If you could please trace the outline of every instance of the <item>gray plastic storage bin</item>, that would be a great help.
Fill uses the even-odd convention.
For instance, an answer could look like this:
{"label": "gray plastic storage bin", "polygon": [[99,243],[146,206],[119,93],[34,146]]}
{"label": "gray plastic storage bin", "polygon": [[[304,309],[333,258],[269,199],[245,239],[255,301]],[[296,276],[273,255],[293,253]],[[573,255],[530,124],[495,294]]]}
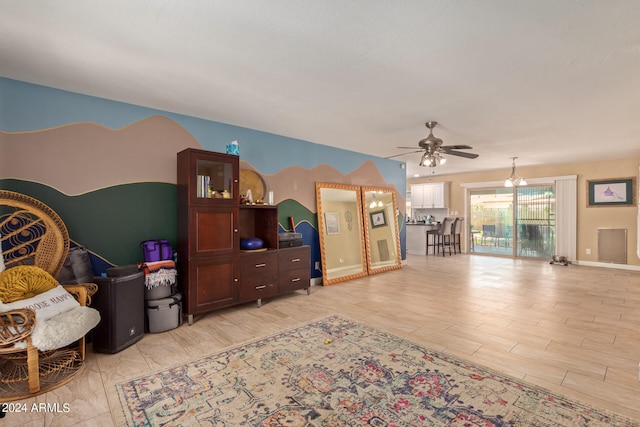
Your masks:
{"label": "gray plastic storage bin", "polygon": [[174,293],[175,289],[175,285],[160,285],[154,287],[150,289],[146,288],[145,291],[145,300],[157,300],[168,297]]}
{"label": "gray plastic storage bin", "polygon": [[182,324],[182,297],[179,292],[166,298],[155,300],[149,300],[145,301],[148,326],[148,331],[152,333],[167,331],[176,328]]}

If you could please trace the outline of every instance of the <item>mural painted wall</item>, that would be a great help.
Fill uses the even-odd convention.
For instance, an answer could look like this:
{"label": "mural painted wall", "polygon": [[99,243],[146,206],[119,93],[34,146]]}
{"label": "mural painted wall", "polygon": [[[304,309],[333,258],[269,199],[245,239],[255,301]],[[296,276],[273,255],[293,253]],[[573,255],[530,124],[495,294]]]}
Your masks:
{"label": "mural painted wall", "polygon": [[[253,170],[261,176],[278,206],[281,232],[289,229],[288,217],[294,217],[297,231],[303,233],[303,242],[312,247],[312,266],[320,260],[315,199],[315,181],[383,186],[395,188],[399,208],[404,218],[406,176],[398,161],[383,159],[300,140],[206,120],[0,78],[0,188],[21,192],[41,200],[58,212],[67,225],[73,242],[91,250],[95,273],[101,273],[107,266],[141,262],[140,241],[165,237],[174,247],[176,240],[176,153],[188,147],[224,152],[226,144],[236,140],[240,143],[241,169]],[[404,226],[400,238],[404,254]],[[312,270],[312,277],[320,277],[320,271]]]}

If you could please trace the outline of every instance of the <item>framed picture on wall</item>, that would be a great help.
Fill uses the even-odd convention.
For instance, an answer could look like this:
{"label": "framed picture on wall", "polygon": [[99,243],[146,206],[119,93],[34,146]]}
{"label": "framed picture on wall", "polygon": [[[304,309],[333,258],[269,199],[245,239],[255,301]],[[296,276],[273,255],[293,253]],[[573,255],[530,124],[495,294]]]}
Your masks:
{"label": "framed picture on wall", "polygon": [[635,187],[635,176],[628,178],[624,178],[600,180],[591,180],[587,181],[587,207],[612,206],[636,206]]}
{"label": "framed picture on wall", "polygon": [[372,228],[380,227],[382,226],[386,226],[387,224],[386,218],[384,209],[380,211],[372,212],[370,214],[370,218],[372,226]]}
{"label": "framed picture on wall", "polygon": [[330,213],[328,212],[324,214],[325,218],[326,234],[331,235],[340,234],[339,219],[338,213]]}

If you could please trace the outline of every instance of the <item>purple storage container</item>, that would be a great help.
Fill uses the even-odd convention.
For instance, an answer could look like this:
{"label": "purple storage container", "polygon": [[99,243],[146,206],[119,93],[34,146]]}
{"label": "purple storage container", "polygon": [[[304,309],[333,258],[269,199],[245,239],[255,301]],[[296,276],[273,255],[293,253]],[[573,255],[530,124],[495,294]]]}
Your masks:
{"label": "purple storage container", "polygon": [[171,260],[173,257],[173,251],[172,247],[168,244],[168,240],[162,239],[154,239],[141,242],[141,246],[143,250],[144,262],[154,262],[164,260]]}

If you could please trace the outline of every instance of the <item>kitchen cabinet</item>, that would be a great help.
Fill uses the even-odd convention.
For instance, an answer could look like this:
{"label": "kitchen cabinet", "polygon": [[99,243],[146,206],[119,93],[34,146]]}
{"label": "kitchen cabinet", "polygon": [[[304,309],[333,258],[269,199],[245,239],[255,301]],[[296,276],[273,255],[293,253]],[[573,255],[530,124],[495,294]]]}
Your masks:
{"label": "kitchen cabinet", "polygon": [[439,182],[437,183],[415,184],[411,186],[411,208],[414,209],[442,208],[448,208],[449,192],[449,182]]}

